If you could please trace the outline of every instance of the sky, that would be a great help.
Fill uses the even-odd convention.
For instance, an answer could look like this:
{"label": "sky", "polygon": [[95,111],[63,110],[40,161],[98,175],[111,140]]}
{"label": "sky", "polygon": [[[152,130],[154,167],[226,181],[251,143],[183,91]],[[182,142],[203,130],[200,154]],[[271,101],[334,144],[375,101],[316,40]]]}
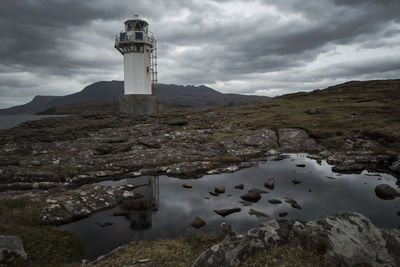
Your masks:
{"label": "sky", "polygon": [[186,85],[205,85],[224,93],[251,94],[273,96],[300,91],[308,91],[333,85],[352,80],[391,79],[400,78],[400,0],[256,0],[235,1],[191,0],[112,0],[1,0],[0,8],[0,109],[29,102],[36,95],[63,95],[80,91],[86,86],[97,81],[123,80],[123,57],[114,47],[114,38],[123,28],[123,22],[136,14],[149,22],[149,29],[158,40],[159,74],[159,83]]}

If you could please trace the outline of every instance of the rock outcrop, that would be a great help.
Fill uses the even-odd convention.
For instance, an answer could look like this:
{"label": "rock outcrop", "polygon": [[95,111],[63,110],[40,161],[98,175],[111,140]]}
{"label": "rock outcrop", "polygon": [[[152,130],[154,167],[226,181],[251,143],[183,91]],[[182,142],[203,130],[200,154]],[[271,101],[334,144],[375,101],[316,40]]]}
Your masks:
{"label": "rock outcrop", "polygon": [[[50,118],[27,122],[16,128],[0,131],[0,191],[10,190],[45,189],[63,186],[74,187],[89,183],[125,176],[138,172],[145,174],[163,174],[180,177],[195,177],[208,173],[229,172],[250,166],[247,159],[263,157],[281,152],[309,152],[316,153],[323,150],[303,129],[293,128],[286,128],[275,131],[270,129],[249,129],[232,124],[229,120],[229,114],[225,115],[209,112],[197,115],[193,114],[184,119],[174,120],[165,115],[156,115],[144,117],[119,114],[89,114],[60,118]],[[227,124],[223,124],[217,129],[210,129],[209,125],[225,120]],[[213,138],[215,132],[219,132],[225,137]]]}
{"label": "rock outcrop", "polygon": [[288,246],[317,251],[325,256],[327,260],[337,266],[400,266],[400,229],[381,229],[372,224],[370,220],[361,214],[352,212],[341,212],[320,220],[305,222],[301,221],[281,220],[277,221],[273,219],[251,229],[245,233],[233,236],[227,236],[222,242],[211,247],[201,254],[192,266],[237,266],[259,251],[264,250],[276,245]]}
{"label": "rock outcrop", "polygon": [[109,186],[103,186],[94,184],[90,184],[75,189],[62,192],[58,192],[47,196],[43,199],[44,205],[42,216],[43,221],[50,224],[56,224],[56,225],[64,223],[88,216],[97,211],[113,207],[125,199],[135,197],[135,193],[133,192],[134,186],[132,185],[126,185],[113,187]]}

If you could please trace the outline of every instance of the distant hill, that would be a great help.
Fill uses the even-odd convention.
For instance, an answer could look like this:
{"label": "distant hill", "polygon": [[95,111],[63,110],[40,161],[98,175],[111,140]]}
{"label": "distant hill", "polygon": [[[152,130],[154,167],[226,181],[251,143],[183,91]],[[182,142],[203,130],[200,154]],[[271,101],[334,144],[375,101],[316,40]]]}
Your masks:
{"label": "distant hill", "polygon": [[[0,109],[0,115],[31,114],[64,114],[79,113],[82,111],[113,110],[118,110],[117,101],[124,90],[122,81],[101,81],[92,84],[86,87],[81,91],[76,93],[64,96],[37,96],[29,103],[4,109]],[[169,105],[174,105],[190,107],[211,106],[217,106],[232,103],[244,103],[267,100],[270,97],[260,96],[253,96],[234,94],[224,94],[203,85],[199,86],[188,86],[168,84],[159,84],[155,94],[157,95],[158,101],[163,102]]]}

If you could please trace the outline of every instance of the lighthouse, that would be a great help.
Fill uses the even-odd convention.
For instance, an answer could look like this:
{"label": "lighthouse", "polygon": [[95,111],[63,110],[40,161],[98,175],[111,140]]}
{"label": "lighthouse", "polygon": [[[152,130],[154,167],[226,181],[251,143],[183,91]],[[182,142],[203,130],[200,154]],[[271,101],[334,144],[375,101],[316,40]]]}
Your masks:
{"label": "lighthouse", "polygon": [[123,55],[124,67],[124,94],[120,96],[119,102],[120,106],[120,111],[124,113],[135,114],[149,114],[157,112],[157,103],[154,91],[157,84],[157,43],[152,33],[148,30],[149,26],[148,22],[136,15],[131,19],[125,21],[123,30],[116,36],[115,43],[115,48]]}

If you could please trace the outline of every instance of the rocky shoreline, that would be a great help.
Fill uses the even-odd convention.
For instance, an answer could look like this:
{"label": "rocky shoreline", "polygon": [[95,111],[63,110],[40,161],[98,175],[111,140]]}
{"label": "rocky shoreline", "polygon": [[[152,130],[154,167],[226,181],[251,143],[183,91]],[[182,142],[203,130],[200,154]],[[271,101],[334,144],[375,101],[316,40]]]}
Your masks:
{"label": "rocky shoreline", "polygon": [[331,152],[320,145],[302,128],[253,128],[232,122],[234,111],[223,114],[208,108],[200,112],[188,112],[177,116],[173,114],[161,114],[150,116],[130,116],[116,113],[92,114],[59,118],[48,118],[37,121],[30,121],[12,129],[0,131],[0,199],[16,199],[26,197],[42,203],[42,221],[46,224],[58,225],[82,218],[100,210],[114,207],[124,199],[135,196],[134,186],[128,185],[114,187],[102,186],[96,183],[105,180],[113,180],[144,175],[166,175],[181,178],[193,178],[208,174],[236,171],[253,165],[269,156],[277,156],[278,160],[282,153],[307,153],[309,157],[316,159],[326,159],[334,172],[355,173],[366,169],[377,171],[391,172],[398,177],[400,172],[400,157],[377,153],[371,148],[376,146],[376,142],[356,135],[346,140],[343,149]]}
{"label": "rocky shoreline", "polygon": [[[229,122],[229,114],[224,116],[212,111],[200,113],[188,113],[178,118],[174,115],[132,116],[117,114],[88,114],[59,118],[50,118],[27,122],[16,128],[0,131],[0,199],[11,199],[28,196],[43,203],[43,220],[48,223],[59,224],[89,215],[98,210],[114,206],[133,188],[105,188],[92,184],[100,181],[145,175],[165,175],[183,178],[200,177],[205,174],[212,174],[222,172],[232,172],[252,165],[268,156],[284,153],[308,153],[312,157],[318,159],[326,158],[328,163],[334,165],[332,169],[336,172],[360,172],[364,169],[370,169],[399,172],[400,161],[389,155],[376,154],[370,150],[373,141],[357,137],[346,141],[344,152],[331,153],[318,144],[302,128],[251,129]],[[227,120],[226,124],[220,128],[206,127],[219,120]],[[90,205],[84,204],[87,195]],[[114,196],[113,200],[108,200],[110,195]]]}
{"label": "rocky shoreline", "polygon": [[286,246],[317,251],[325,256],[328,261],[336,266],[400,266],[400,229],[385,229],[379,228],[372,224],[370,220],[361,214],[353,212],[341,212],[318,220],[305,222],[293,220],[278,220],[272,219],[243,233],[227,237],[220,243],[213,246],[202,253],[192,266],[237,266],[244,262],[259,251],[268,249],[274,246]]}

